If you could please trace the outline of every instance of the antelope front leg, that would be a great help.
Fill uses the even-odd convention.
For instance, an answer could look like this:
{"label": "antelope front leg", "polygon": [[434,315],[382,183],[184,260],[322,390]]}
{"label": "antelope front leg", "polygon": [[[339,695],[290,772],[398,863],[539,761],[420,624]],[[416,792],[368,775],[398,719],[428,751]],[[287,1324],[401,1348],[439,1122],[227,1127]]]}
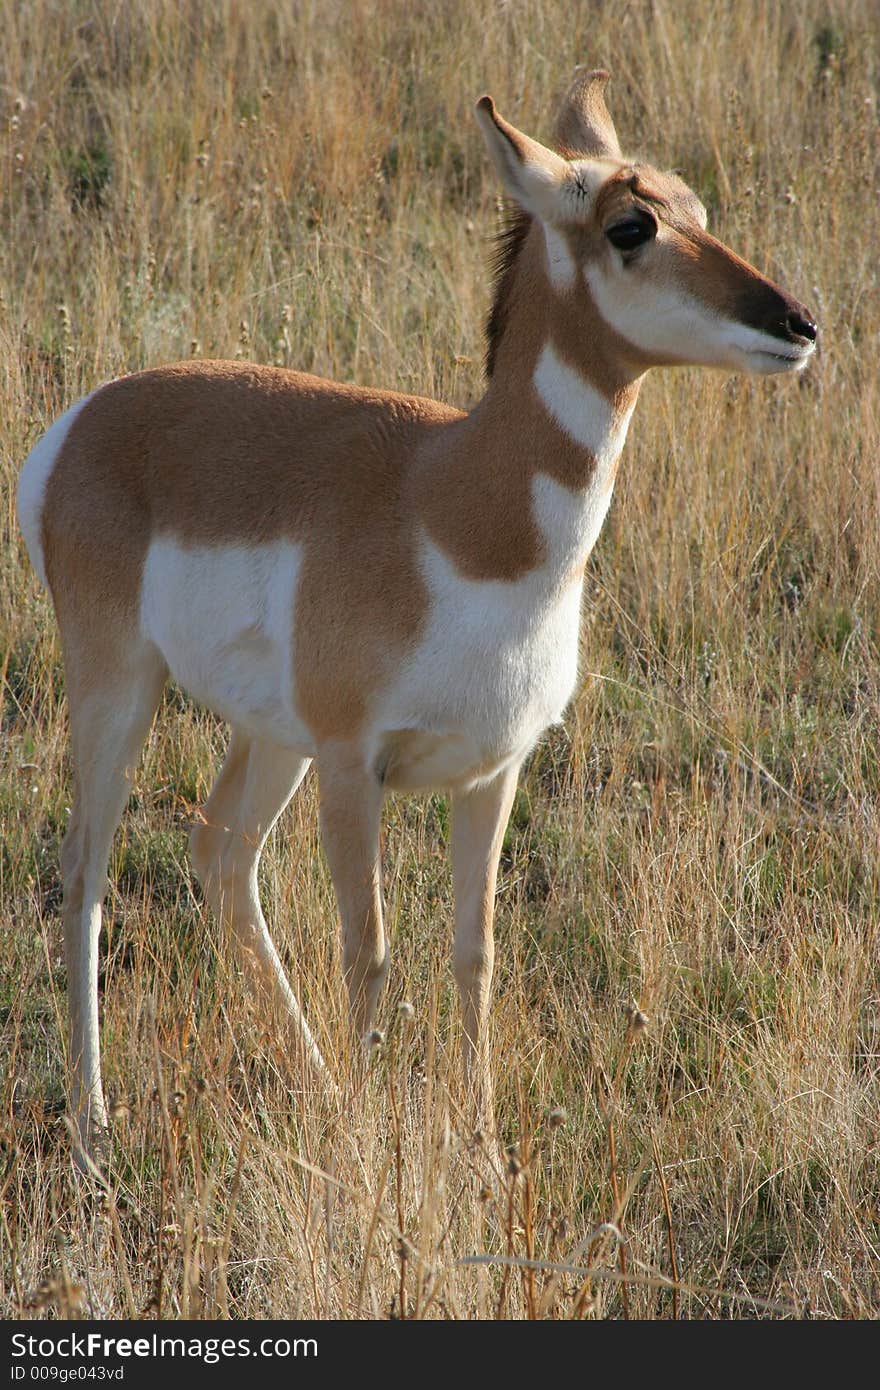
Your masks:
{"label": "antelope front leg", "polygon": [[463,1018],[463,1053],[465,1088],[473,1104],[475,1126],[493,1128],[493,1091],[489,1053],[488,1020],[494,957],[493,925],[496,878],[503,837],[515,793],[519,768],[515,766],[502,771],[491,781],[453,796],[452,857],[456,909],[454,955],[454,970],[460,994]]}
{"label": "antelope front leg", "polygon": [[320,797],[320,819],[324,850],[329,864],[341,920],[344,971],[349,994],[352,1022],[359,1039],[365,1039],[372,1028],[377,1000],[388,969],[388,950],[383,926],[379,837],[383,789],[376,776],[366,769],[359,749],[347,744],[322,745],[317,759]]}

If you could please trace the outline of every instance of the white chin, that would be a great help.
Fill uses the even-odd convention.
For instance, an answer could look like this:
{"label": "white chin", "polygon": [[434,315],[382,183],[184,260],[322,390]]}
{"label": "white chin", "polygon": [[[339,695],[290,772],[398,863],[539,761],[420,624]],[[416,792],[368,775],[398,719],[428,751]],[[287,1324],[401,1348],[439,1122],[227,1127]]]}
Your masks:
{"label": "white chin", "polygon": [[813,347],[795,353],[787,354],[761,350],[753,350],[746,353],[743,365],[747,371],[759,374],[773,374],[799,372],[804,368],[812,355]]}

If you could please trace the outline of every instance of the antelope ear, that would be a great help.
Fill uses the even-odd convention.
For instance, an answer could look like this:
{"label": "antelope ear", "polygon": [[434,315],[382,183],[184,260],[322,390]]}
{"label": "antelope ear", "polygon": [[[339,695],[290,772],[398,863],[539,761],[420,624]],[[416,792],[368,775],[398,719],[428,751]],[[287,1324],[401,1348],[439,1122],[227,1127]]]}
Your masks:
{"label": "antelope ear", "polygon": [[578,71],[562,103],[557,120],[556,142],[561,151],[569,158],[585,157],[621,159],[622,155],[615,129],[604,100],[604,90],[610,74],[604,69]]}
{"label": "antelope ear", "polygon": [[562,157],[517,130],[498,114],[492,98],[486,94],[477,103],[476,112],[490,155],[507,193],[526,211],[540,218],[551,220],[558,207],[558,194],[570,175],[569,167]]}

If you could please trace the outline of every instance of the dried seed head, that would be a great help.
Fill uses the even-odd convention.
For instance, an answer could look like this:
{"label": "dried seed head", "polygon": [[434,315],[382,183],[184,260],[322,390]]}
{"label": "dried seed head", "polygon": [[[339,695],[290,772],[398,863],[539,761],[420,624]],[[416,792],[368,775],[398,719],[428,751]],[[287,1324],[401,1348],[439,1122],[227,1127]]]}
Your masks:
{"label": "dried seed head", "polygon": [[522,1171],[522,1163],[517,1144],[512,1144],[507,1147],[506,1151],[508,1162],[507,1166],[509,1175],[514,1178]]}
{"label": "dried seed head", "polygon": [[567,1120],[567,1113],[564,1107],[558,1106],[551,1109],[548,1115],[548,1124],[551,1130],[556,1130],[565,1124]]}
{"label": "dried seed head", "polygon": [[384,1044],[385,1038],[384,1033],[380,1030],[374,1028],[367,1036],[365,1041],[368,1052],[371,1052]]}
{"label": "dried seed head", "polygon": [[397,1010],[400,1021],[407,1024],[413,1021],[415,1014],[414,1006],[408,1001],[402,1001],[399,1005]]}

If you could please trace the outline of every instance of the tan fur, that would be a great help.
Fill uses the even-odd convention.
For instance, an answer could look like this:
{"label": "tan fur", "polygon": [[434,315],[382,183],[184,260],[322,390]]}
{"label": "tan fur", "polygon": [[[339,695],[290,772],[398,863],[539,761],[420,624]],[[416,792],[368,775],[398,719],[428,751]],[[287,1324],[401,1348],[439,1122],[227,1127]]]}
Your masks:
{"label": "tan fur", "polygon": [[[574,490],[587,486],[595,463],[553,422],[536,398],[530,377],[548,332],[564,354],[611,389],[621,409],[638,387],[624,387],[592,347],[577,352],[569,322],[573,312],[560,305],[512,339],[503,374],[470,417],[431,400],[339,385],[281,369],[223,362],[190,362],[122,378],[96,393],[73,424],[47,488],[44,522],[46,565],[62,626],[96,627],[99,646],[108,638],[108,613],[121,635],[136,621],[142,566],[151,537],[165,533],[199,545],[291,539],[306,546],[295,632],[298,647],[309,655],[297,671],[299,711],[318,737],[349,737],[357,731],[384,670],[415,642],[426,607],[416,546],[422,527],[468,578],[514,580],[542,562],[544,548],[532,514],[531,483],[540,471]],[[540,246],[530,249],[517,296],[520,317],[528,296],[541,295]]]}
{"label": "tan fur", "polygon": [[44,542],[47,570],[62,626],[97,627],[100,645],[107,636],[108,615],[124,634],[137,620],[142,565],[152,536],[165,534],[199,545],[291,539],[306,545],[295,636],[310,657],[298,674],[300,711],[319,737],[343,737],[359,727],[371,690],[382,675],[382,653],[392,660],[414,640],[425,608],[422,582],[416,566],[411,494],[413,461],[438,429],[461,418],[458,411],[428,400],[346,386],[271,367],[204,361],[153,370],[116,381],[97,392],[75,421],[49,483],[44,511]]}
{"label": "tan fur", "polygon": [[[597,255],[602,232],[632,211],[642,209],[653,213],[662,225],[656,244],[663,255],[656,273],[678,282],[689,294],[714,308],[723,317],[741,320],[759,328],[780,320],[788,309],[800,310],[801,306],[758,270],[706,231],[700,223],[701,203],[679,177],[641,164],[622,168],[605,183],[596,201],[594,237],[580,229],[573,234],[574,248],[583,260]],[[659,364],[643,354],[640,361],[643,368]]]}
{"label": "tan fur", "polygon": [[578,72],[561,103],[556,125],[555,140],[557,149],[568,158],[587,156],[620,158],[620,148],[616,132],[604,100],[604,92],[610,74],[603,69]]}
{"label": "tan fur", "polygon": [[[260,908],[256,867],[267,836],[314,756],[318,765],[323,839],[342,919],[344,967],[356,1029],[368,1031],[389,959],[382,917],[379,829],[384,787],[420,788],[423,769],[453,792],[453,867],[456,895],[455,971],[463,1009],[466,1078],[480,1123],[492,1121],[487,1029],[493,955],[492,925],[498,857],[522,757],[570,696],[575,674],[577,593],[616,472],[618,451],[646,368],[670,360],[668,320],[686,299],[676,285],[701,302],[711,341],[718,311],[764,357],[788,370],[796,357],[765,350],[766,334],[789,337],[803,366],[816,335],[797,303],[704,231],[702,205],[676,176],[623,161],[603,96],[607,73],[579,74],[559,113],[558,138],[574,165],[509,126],[485,97],[477,109],[492,157],[523,213],[505,244],[490,321],[489,389],[469,415],[435,401],[334,383],[269,367],[203,360],[142,372],[104,386],[80,408],[55,456],[56,436],[34,451],[23,496],[32,553],[38,528],[64,649],[77,792],[63,852],[65,943],[71,1011],[71,1105],[84,1147],[106,1122],[98,1037],[98,938],[108,856],[135,764],[160,697],[175,642],[141,620],[142,575],[150,545],[171,538],[179,549],[225,547],[296,543],[298,571],[270,619],[275,663],[263,667],[271,707],[285,660],[294,661],[296,720],[284,685],[283,720],[264,729],[242,697],[230,707],[243,720],[191,844],[195,869],[259,996],[286,1021],[290,1042],[319,1072],[323,1064],[281,967]],[[606,234],[636,212],[655,220],[657,233],[634,264],[647,279],[626,281],[626,259]],[[438,713],[428,710],[467,603],[462,651],[473,671],[451,672]],[[228,644],[250,675],[254,652],[240,626]],[[647,334],[640,295],[651,277],[659,310]],[[412,656],[420,684],[393,684]],[[504,590],[547,562],[535,585]],[[654,356],[620,336],[624,331],[658,350]],[[614,333],[597,309],[593,293],[618,325]],[[672,349],[687,351],[690,319]],[[192,627],[184,640],[200,649],[201,633]]]}

